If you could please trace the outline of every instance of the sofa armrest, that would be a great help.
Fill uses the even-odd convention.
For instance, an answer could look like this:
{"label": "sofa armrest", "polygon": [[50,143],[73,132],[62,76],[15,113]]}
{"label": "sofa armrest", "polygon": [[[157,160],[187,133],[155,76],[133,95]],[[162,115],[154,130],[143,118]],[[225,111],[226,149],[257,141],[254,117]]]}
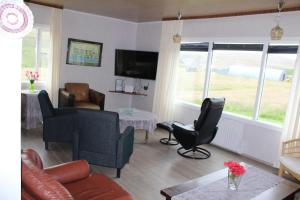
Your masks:
{"label": "sofa armrest", "polygon": [[91,102],[100,106],[100,110],[104,110],[105,96],[104,94],[99,92],[92,89],[90,89],[89,92],[90,100]]}
{"label": "sofa armrest", "polygon": [[56,180],[63,184],[72,182],[78,180],[88,177],[90,173],[90,169],[88,164],[87,161],[83,160],[77,160],[79,161],[74,161],[51,167],[44,169],[44,171]]}
{"label": "sofa armrest", "polygon": [[59,89],[59,94],[58,107],[72,107],[74,106],[75,96],[75,95],[70,93],[66,91],[62,88]]}
{"label": "sofa armrest", "polygon": [[125,130],[121,135],[118,142],[118,149],[117,166],[118,168],[122,168],[125,164],[129,162],[129,159],[131,155],[133,152],[134,133],[134,129],[132,126],[128,126]]}

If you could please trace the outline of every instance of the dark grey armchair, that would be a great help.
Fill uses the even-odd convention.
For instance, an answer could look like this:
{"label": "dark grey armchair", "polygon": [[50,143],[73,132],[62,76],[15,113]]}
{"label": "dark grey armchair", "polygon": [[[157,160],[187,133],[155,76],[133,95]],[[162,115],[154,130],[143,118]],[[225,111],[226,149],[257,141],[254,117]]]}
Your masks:
{"label": "dark grey armchair", "polygon": [[75,132],[76,128],[76,114],[77,114],[76,110],[71,108],[59,109],[55,109],[52,104],[49,97],[47,91],[43,90],[39,92],[38,97],[39,102],[43,118],[43,139],[45,143],[45,149],[49,150],[48,149],[48,142],[59,142],[72,143],[73,137],[73,133]]}
{"label": "dark grey armchair", "polygon": [[78,131],[74,134],[73,147],[73,159],[75,160],[82,159],[87,160],[90,164],[99,165],[107,167],[117,168],[117,177],[120,178],[121,170],[125,164],[129,162],[130,157],[133,151],[134,131],[134,127],[128,127],[121,135],[119,125],[119,118],[118,113],[103,111],[100,112],[98,111],[87,109],[78,109],[78,113],[77,119]]}

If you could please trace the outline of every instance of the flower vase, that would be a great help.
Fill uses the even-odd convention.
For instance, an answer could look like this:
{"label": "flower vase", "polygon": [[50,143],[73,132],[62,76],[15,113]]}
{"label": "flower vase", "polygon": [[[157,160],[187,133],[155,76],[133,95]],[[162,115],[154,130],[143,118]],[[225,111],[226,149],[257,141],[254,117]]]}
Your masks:
{"label": "flower vase", "polygon": [[30,80],[29,89],[30,92],[34,92],[35,90],[35,81],[34,80]]}
{"label": "flower vase", "polygon": [[228,189],[230,190],[237,191],[240,183],[241,181],[242,175],[238,176],[234,175],[229,169],[228,171]]}

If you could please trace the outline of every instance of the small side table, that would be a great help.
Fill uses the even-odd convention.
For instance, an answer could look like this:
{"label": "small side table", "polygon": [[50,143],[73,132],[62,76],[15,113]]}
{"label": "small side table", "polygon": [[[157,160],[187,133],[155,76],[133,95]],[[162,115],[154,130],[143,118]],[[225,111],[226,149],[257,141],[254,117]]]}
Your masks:
{"label": "small side table", "polygon": [[29,129],[33,129],[38,127],[38,126],[42,121],[42,115],[38,99],[38,95],[39,91],[37,90],[33,92],[32,92],[28,90],[22,90],[21,93],[21,120],[22,128]]}

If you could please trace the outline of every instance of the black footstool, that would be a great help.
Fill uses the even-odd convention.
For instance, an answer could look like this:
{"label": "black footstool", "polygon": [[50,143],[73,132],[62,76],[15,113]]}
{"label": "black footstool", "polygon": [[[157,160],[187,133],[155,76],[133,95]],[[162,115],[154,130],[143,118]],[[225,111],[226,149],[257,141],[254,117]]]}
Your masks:
{"label": "black footstool", "polygon": [[163,129],[169,132],[169,136],[168,138],[164,138],[160,139],[160,143],[167,145],[177,145],[178,143],[176,139],[172,139],[172,137],[173,129],[171,124],[167,122],[161,122],[163,123],[158,123],[157,126],[158,127]]}

